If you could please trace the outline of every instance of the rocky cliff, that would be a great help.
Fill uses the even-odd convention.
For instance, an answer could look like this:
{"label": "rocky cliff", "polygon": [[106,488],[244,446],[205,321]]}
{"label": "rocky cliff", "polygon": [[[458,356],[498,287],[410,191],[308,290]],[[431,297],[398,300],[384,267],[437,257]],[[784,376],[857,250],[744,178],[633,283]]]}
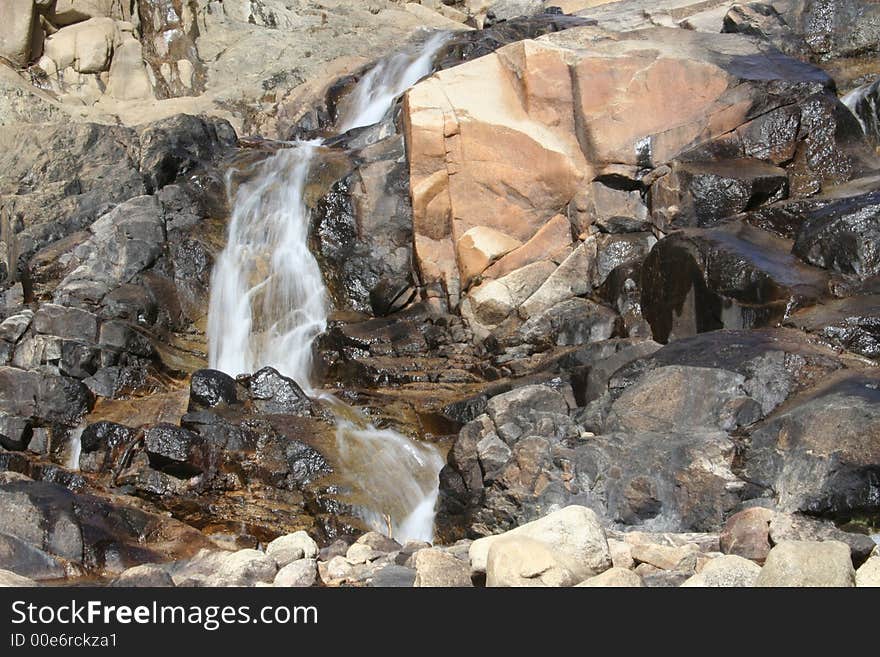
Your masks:
{"label": "rocky cliff", "polygon": [[[880,507],[880,142],[878,100],[880,5],[849,0],[773,0],[744,4],[718,0],[375,2],[235,0],[0,0],[0,165],[0,568],[35,581],[90,578],[127,584],[415,585],[679,585],[774,585],[785,579],[785,565],[827,551],[828,569],[804,579],[846,585],[871,580]],[[215,260],[225,245],[235,191],[292,139],[323,139],[302,194],[311,216],[308,240],[331,298],[328,326],[314,344],[315,386],[358,409],[375,425],[436,445],[445,456],[436,509],[436,546],[397,543],[368,529],[350,492],[360,473],[339,452],[337,407],[271,367],[225,374],[208,368],[207,315]],[[448,29],[428,76],[395,101],[382,120],[340,133],[339,123],[380,57]],[[254,285],[271,276],[269,263],[254,264]]]}

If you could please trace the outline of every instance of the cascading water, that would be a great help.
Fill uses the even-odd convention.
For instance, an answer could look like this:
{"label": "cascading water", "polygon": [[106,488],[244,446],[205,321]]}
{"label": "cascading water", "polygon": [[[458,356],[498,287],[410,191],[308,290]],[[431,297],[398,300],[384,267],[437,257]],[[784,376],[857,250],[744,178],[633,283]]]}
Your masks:
{"label": "cascading water", "polygon": [[418,51],[406,50],[400,51],[377,63],[359,82],[347,100],[348,104],[338,123],[338,132],[341,134],[356,128],[372,125],[381,121],[396,99],[412,86],[431,72],[434,57],[448,37],[448,33],[436,32],[430,36]]}
{"label": "cascading water", "polygon": [[240,185],[235,193],[227,246],[218,258],[212,278],[208,325],[210,364],[212,368],[234,374],[253,372],[265,365],[270,365],[292,378],[306,391],[310,391],[311,344],[327,327],[326,295],[320,267],[308,248],[309,213],[304,201],[304,192],[309,170],[319,142],[299,142],[258,164],[250,180]]}
{"label": "cascading water", "polygon": [[[443,459],[435,446],[412,440],[394,431],[375,429],[359,413],[332,396],[314,392],[310,383],[312,343],[327,327],[327,293],[317,261],[308,249],[309,211],[304,198],[310,169],[322,147],[321,141],[295,142],[255,166],[244,183],[231,190],[233,209],[227,244],[213,271],[208,323],[210,367],[235,375],[269,365],[295,380],[303,389],[325,400],[337,416],[338,469],[349,474],[363,519],[375,530],[391,533],[396,540],[432,540],[434,511]],[[432,72],[432,60],[448,35],[438,32],[428,37],[419,48],[400,51],[375,65],[356,85],[339,121],[339,133],[380,122],[396,100],[408,88]]]}

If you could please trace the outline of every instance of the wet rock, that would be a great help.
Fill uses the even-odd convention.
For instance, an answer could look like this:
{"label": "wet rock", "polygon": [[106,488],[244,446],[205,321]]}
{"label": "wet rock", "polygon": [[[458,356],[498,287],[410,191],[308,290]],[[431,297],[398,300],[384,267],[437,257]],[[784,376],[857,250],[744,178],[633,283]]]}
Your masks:
{"label": "wet rock", "polygon": [[188,478],[199,474],[205,470],[208,464],[204,440],[197,434],[174,425],[163,423],[147,429],[144,434],[144,447],[150,459],[151,466],[156,469],[181,478]]}
{"label": "wet rock", "polygon": [[4,414],[0,414],[0,445],[7,450],[20,451],[27,449],[30,443],[33,433],[32,422],[28,419],[11,416]]}
{"label": "wet rock", "polygon": [[846,544],[835,541],[818,542],[808,541],[783,541],[771,550],[754,586],[762,587],[851,587],[855,585],[855,573],[850,557],[850,550]]}
{"label": "wet rock", "polygon": [[876,148],[880,145],[880,78],[854,89],[841,100],[856,117],[866,135]]}
{"label": "wet rock", "polygon": [[786,324],[814,334],[824,342],[837,348],[855,353],[875,360],[880,359],[880,295],[869,295],[831,300],[814,307],[802,309],[787,319]]}
{"label": "wet rock", "polygon": [[201,167],[212,164],[238,144],[234,129],[223,119],[211,119],[182,114],[178,115],[150,124],[140,132],[141,151],[139,164],[147,189],[153,192],[172,182],[180,176]]}
{"label": "wet rock", "polygon": [[94,399],[88,388],[79,381],[67,377],[46,375],[40,379],[37,401],[36,415],[46,420],[72,426],[76,426],[91,409],[94,403]]}
{"label": "wet rock", "polygon": [[237,402],[237,389],[235,380],[223,372],[206,369],[192,373],[190,384],[190,403],[198,407],[211,408],[221,404],[233,404]]}
{"label": "wet rock", "polygon": [[582,581],[611,567],[611,559],[605,534],[595,513],[586,507],[572,505],[559,510],[503,534],[477,539],[470,547],[469,556],[472,573],[486,572],[489,551],[494,542],[506,538],[524,538],[540,542],[552,549],[554,556],[575,578],[575,582]]}
{"label": "wet rock", "polygon": [[875,377],[854,372],[837,377],[789,404],[784,411],[770,417],[751,433],[750,446],[744,455],[743,472],[752,482],[774,492],[779,509],[790,511],[803,511],[812,514],[839,514],[871,506],[878,490],[878,474],[876,465],[880,460],[880,417],[877,410],[880,406],[880,385]]}
{"label": "wet rock", "polygon": [[492,543],[488,551],[486,570],[486,587],[552,587],[573,586],[578,578],[565,566],[564,562],[550,546],[540,541],[521,536],[500,538]]}
{"label": "wet rock", "polygon": [[132,587],[172,587],[175,585],[173,579],[162,566],[155,564],[145,564],[127,569],[109,584],[112,587],[121,587],[125,588]]}
{"label": "wet rock", "polygon": [[317,561],[314,559],[307,558],[294,561],[280,568],[275,577],[274,582],[274,587],[296,587],[305,588],[313,586],[317,580],[318,572]]}
{"label": "wet rock", "polygon": [[473,586],[470,575],[470,569],[467,562],[459,559],[442,550],[431,548],[417,551],[412,559],[416,572],[413,587],[469,587]]}
{"label": "wet rock", "polygon": [[880,191],[858,198],[855,202],[829,204],[808,214],[801,225],[794,243],[793,252],[806,262],[816,266],[861,278],[867,278],[880,273],[880,250],[877,246],[880,241]]}
{"label": "wet rock", "polygon": [[774,512],[770,509],[755,507],[738,512],[728,519],[721,533],[720,542],[721,551],[726,554],[739,556],[761,564],[764,562],[771,548],[770,539],[770,523],[774,516]]}
{"label": "wet rock", "polygon": [[722,328],[748,328],[770,326],[781,320],[788,309],[809,304],[824,296],[827,276],[820,270],[804,265],[790,254],[791,243],[741,223],[732,223],[712,229],[686,229],[672,234],[656,244],[642,266],[642,310],[652,329],[654,339],[661,342]]}
{"label": "wet rock", "polygon": [[307,415],[312,413],[312,406],[311,402],[296,382],[282,375],[272,367],[265,367],[253,375],[248,383],[250,393],[256,407],[263,413],[271,413],[298,415]]}
{"label": "wet rock", "polygon": [[856,587],[880,587],[880,555],[872,557],[859,567],[856,573]]}
{"label": "wet rock", "polygon": [[686,587],[750,587],[754,586],[762,568],[752,561],[735,555],[727,555],[713,559],[698,573],[686,580],[681,586]]}
{"label": "wet rock", "polygon": [[705,226],[715,224],[726,218],[754,208],[786,198],[788,194],[788,178],[786,172],[777,166],[753,159],[705,161],[677,161],[672,163],[671,173],[660,178],[652,187],[652,206],[654,222],[664,231],[672,227]]}
{"label": "wet rock", "polygon": [[9,570],[0,570],[0,587],[34,587],[39,585],[32,579],[21,576]]}
{"label": "wet rock", "polygon": [[623,587],[629,588],[636,587],[643,587],[644,585],[640,576],[628,569],[616,567],[613,567],[608,570],[596,576],[590,578],[576,585],[578,587]]}

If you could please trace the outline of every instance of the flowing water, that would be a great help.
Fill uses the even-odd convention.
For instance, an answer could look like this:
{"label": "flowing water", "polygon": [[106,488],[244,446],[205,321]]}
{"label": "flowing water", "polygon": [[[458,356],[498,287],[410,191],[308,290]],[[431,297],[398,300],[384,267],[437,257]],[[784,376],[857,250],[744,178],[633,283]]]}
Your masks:
{"label": "flowing water", "polygon": [[[314,390],[310,381],[313,342],[327,327],[328,297],[318,263],[308,248],[310,215],[304,198],[309,172],[322,147],[321,141],[294,142],[244,173],[247,179],[233,190],[232,176],[228,181],[233,210],[226,247],[216,262],[212,278],[208,325],[210,366],[233,375],[251,372],[268,365],[293,379],[306,391],[325,400],[337,416],[338,472],[349,481],[363,519],[370,526],[399,540],[433,540],[433,517],[443,459],[434,445],[415,441],[396,432],[371,426],[360,413],[327,394]],[[402,50],[377,63],[353,88],[338,123],[338,134],[381,121],[401,94],[432,71],[432,60],[447,36],[443,32],[430,35],[420,47]]]}

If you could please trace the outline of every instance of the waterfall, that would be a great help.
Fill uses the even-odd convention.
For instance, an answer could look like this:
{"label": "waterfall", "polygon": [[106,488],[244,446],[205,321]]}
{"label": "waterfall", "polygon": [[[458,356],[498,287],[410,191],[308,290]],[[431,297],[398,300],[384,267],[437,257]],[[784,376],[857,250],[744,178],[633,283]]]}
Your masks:
{"label": "waterfall", "polygon": [[[291,143],[245,172],[247,180],[233,189],[231,174],[227,181],[233,207],[226,247],[216,261],[212,277],[208,320],[209,366],[235,376],[269,365],[295,380],[304,390],[325,400],[335,413],[339,469],[352,481],[352,496],[366,524],[386,534],[388,527],[396,540],[433,540],[434,506],[439,492],[439,472],[445,462],[434,445],[415,441],[392,430],[376,428],[336,398],[314,390],[311,383],[312,343],[326,329],[328,297],[318,263],[308,248],[310,214],[304,198],[310,170],[322,147],[322,141],[302,141]],[[377,63],[356,85],[338,122],[337,134],[381,121],[401,94],[432,71],[433,58],[448,36],[444,32],[430,35],[421,46],[402,50]]]}
{"label": "waterfall", "polygon": [[857,88],[842,98],[841,102],[847,107],[856,118],[865,134],[871,136],[880,136],[880,109],[877,105],[877,98],[880,93],[880,79]]}
{"label": "waterfall", "polygon": [[350,95],[344,111],[338,121],[338,132],[342,134],[355,128],[372,125],[382,120],[397,98],[417,82],[431,73],[433,59],[448,37],[448,33],[436,32],[430,36],[418,50],[403,50],[380,61],[367,72]]}
{"label": "waterfall", "polygon": [[299,142],[258,164],[250,179],[235,191],[227,246],[218,258],[212,277],[208,324],[210,367],[232,374],[252,372],[268,364],[292,378],[306,391],[310,391],[311,349],[314,339],[326,329],[327,315],[326,292],[318,263],[308,248],[309,213],[304,200],[305,187],[311,164],[319,147],[319,142]]}

